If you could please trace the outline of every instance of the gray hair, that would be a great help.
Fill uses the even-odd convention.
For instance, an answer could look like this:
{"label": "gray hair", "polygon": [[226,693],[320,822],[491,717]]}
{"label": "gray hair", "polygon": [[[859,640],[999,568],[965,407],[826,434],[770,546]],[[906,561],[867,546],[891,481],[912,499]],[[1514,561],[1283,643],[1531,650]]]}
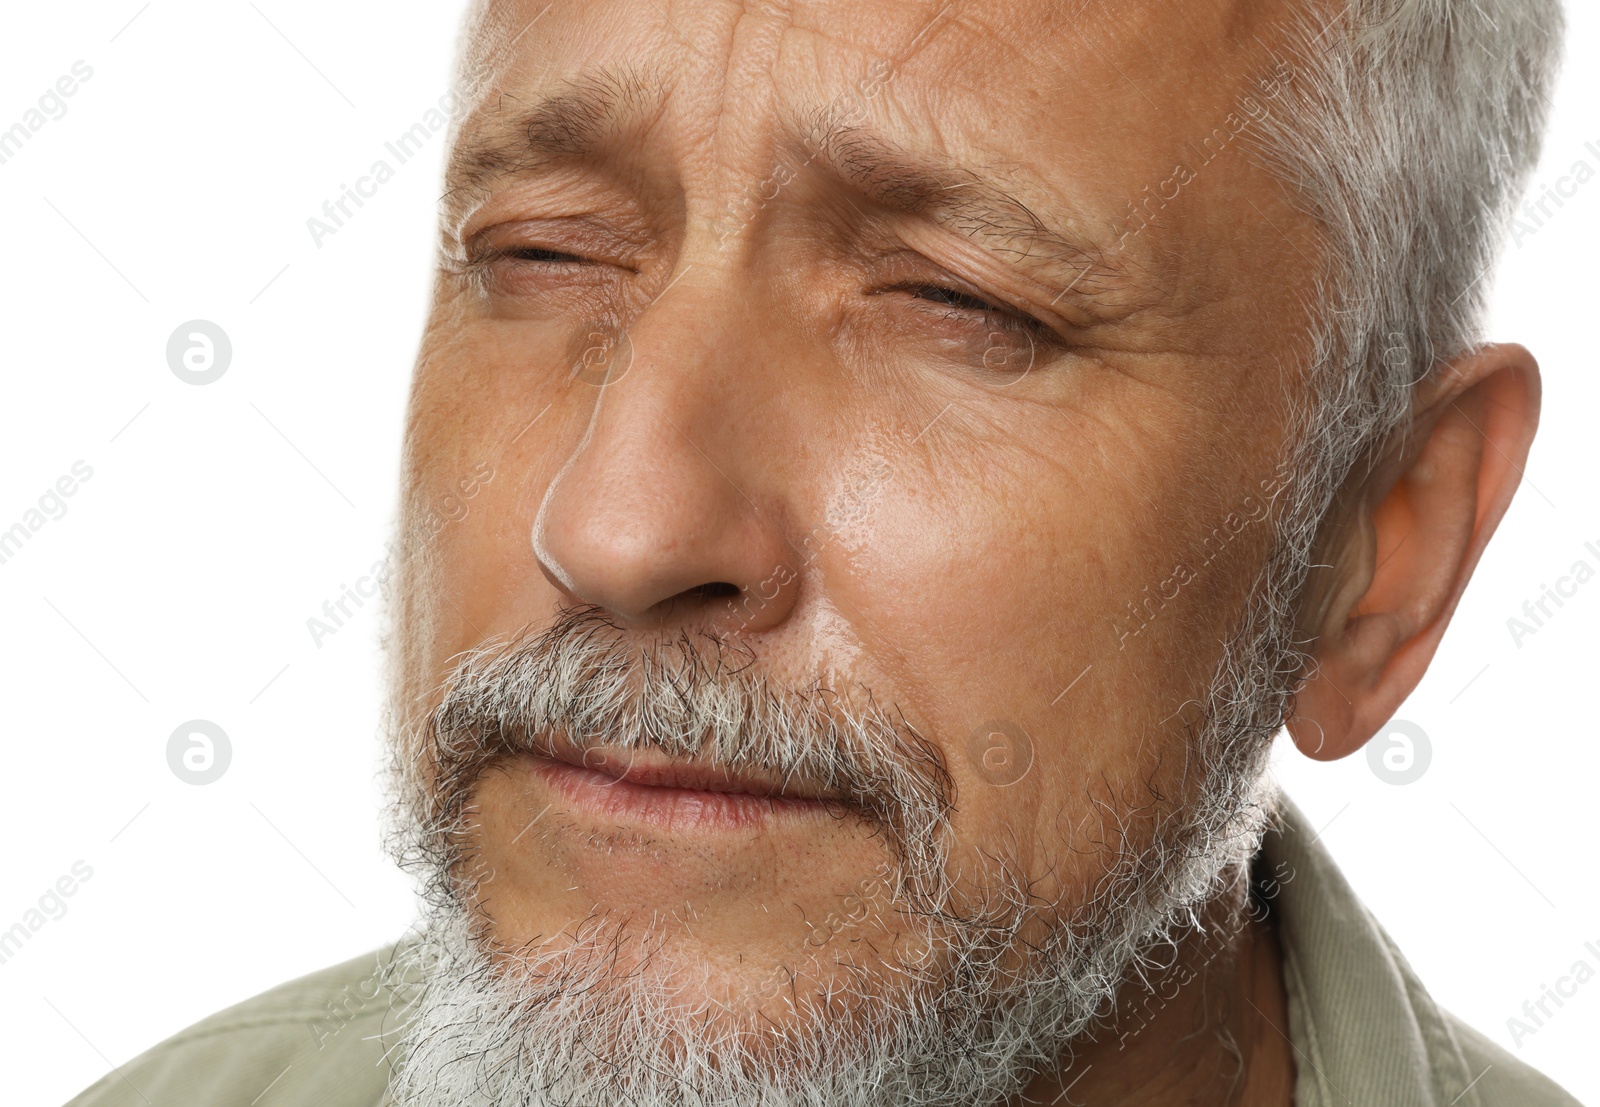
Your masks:
{"label": "gray hair", "polygon": [[1307,428],[1308,480],[1298,491],[1307,512],[1318,519],[1351,468],[1405,429],[1414,385],[1482,342],[1491,274],[1518,200],[1539,155],[1565,25],[1560,0],[1342,0],[1336,5],[1306,5],[1297,17],[1284,105],[1260,123],[1264,159],[1323,229],[1326,252],[1312,333],[1317,413]]}
{"label": "gray hair", "polygon": [[[1321,230],[1322,255],[1307,315],[1304,391],[1282,469],[1291,475],[1275,524],[1275,548],[1253,587],[1240,634],[1228,643],[1210,695],[1210,710],[1252,716],[1254,728],[1276,728],[1292,709],[1293,690],[1316,666],[1297,621],[1322,526],[1341,489],[1409,433],[1415,386],[1482,343],[1490,279],[1518,200],[1539,155],[1565,25],[1560,0],[1295,0],[1278,106],[1256,122],[1256,153]],[[1260,659],[1271,657],[1279,664],[1260,669]]]}

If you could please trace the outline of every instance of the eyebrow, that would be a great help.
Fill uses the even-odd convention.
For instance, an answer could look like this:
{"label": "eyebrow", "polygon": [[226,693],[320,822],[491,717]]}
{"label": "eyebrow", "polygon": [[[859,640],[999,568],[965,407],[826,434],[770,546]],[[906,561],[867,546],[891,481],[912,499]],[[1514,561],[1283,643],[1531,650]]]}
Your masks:
{"label": "eyebrow", "polygon": [[[511,112],[494,121],[471,120],[448,157],[446,171],[447,196],[463,189],[481,187],[494,177],[531,171],[551,162],[581,158],[606,138],[660,106],[666,95],[666,84],[656,76],[635,69],[609,68],[565,81],[559,90],[543,97],[530,109]],[[492,115],[503,116],[506,98],[503,94]]]}
{"label": "eyebrow", "polygon": [[1128,267],[1097,242],[1050,227],[1018,194],[976,169],[944,156],[910,153],[863,127],[828,121],[820,114],[807,134],[808,162],[829,171],[866,199],[889,210],[925,216],[957,233],[982,241],[1023,268],[1035,270],[1040,281],[1059,288],[1058,301],[1070,295],[1104,311],[1124,302],[1133,285]]}
{"label": "eyebrow", "polygon": [[[1101,243],[1051,227],[1017,193],[978,169],[942,155],[910,152],[863,126],[835,118],[837,113],[824,108],[809,115],[810,125],[789,128],[803,165],[830,174],[869,203],[892,211],[921,216],[982,243],[1057,292],[1052,308],[1064,299],[1102,318],[1122,315],[1149,298],[1153,290],[1140,289],[1128,262]],[[669,88],[660,75],[630,68],[606,68],[568,80],[527,109],[467,128],[449,157],[446,174],[446,203],[464,190],[479,189],[496,177],[528,173],[557,162],[579,160],[661,108]]]}

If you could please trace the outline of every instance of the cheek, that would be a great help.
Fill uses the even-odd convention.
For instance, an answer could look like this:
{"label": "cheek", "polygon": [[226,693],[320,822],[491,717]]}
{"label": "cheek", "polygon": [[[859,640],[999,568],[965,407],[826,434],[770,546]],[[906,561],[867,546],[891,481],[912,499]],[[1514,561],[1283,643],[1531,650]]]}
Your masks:
{"label": "cheek", "polygon": [[536,455],[522,457],[503,469],[497,459],[494,469],[505,476],[481,487],[463,516],[438,526],[422,557],[419,578],[422,604],[432,609],[434,629],[428,647],[439,672],[445,671],[459,653],[495,638],[515,636],[529,626],[543,626],[566,601],[541,571],[533,550],[532,531],[542,492],[549,484],[560,462],[553,449],[541,443]]}
{"label": "cheek", "polygon": [[438,675],[459,652],[546,617],[557,594],[540,572],[532,550],[531,532],[540,497],[564,459],[561,450],[580,434],[583,412],[568,402],[553,373],[528,364],[529,355],[493,338],[471,340],[437,334],[430,341],[414,387],[407,435],[404,505],[398,538],[407,559],[404,608],[420,629],[408,631],[427,674]]}
{"label": "cheek", "polygon": [[[1115,473],[1091,443],[1058,443],[1052,459],[976,444],[958,453],[983,462],[935,472],[925,459],[902,457],[874,502],[862,541],[834,548],[826,587],[839,594],[875,664],[891,675],[896,699],[939,743],[957,788],[957,831],[966,856],[999,855],[1071,895],[1091,886],[1103,870],[1116,816],[1153,803],[1152,791],[1178,799],[1185,781],[1162,779],[1170,766],[1183,766],[1184,727],[1175,712],[1202,695],[1217,659],[1216,647],[1243,600],[1236,565],[1220,565],[1182,587],[1173,572],[1200,531],[1207,507],[1183,508],[1193,491],[1193,466],[1176,458],[1114,457]],[[1130,611],[1166,587],[1161,607],[1137,635],[1128,633]]]}

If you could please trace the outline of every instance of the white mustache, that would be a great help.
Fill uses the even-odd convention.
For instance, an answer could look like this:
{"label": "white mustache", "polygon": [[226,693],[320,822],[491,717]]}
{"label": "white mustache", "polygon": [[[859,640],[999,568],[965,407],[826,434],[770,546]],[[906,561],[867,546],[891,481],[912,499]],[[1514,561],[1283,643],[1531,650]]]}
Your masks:
{"label": "white mustache", "polygon": [[441,700],[422,725],[406,792],[431,837],[434,856],[461,837],[474,786],[489,764],[522,752],[569,760],[603,748],[608,755],[650,751],[727,774],[782,781],[787,791],[825,797],[881,827],[911,873],[931,878],[937,841],[953,807],[953,784],[936,747],[909,725],[898,710],[878,704],[868,691],[829,689],[819,682],[802,691],[775,686],[762,675],[759,659],[721,638],[684,635],[645,647],[629,639],[600,609],[588,606],[571,608],[546,629],[480,647],[461,656],[444,685]]}

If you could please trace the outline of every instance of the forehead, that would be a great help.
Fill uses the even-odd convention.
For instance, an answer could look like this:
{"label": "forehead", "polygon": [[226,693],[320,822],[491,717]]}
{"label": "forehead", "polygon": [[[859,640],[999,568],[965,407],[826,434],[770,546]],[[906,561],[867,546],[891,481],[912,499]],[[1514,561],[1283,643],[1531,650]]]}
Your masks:
{"label": "forehead", "polygon": [[1006,0],[981,4],[959,0],[806,0],[775,4],[653,0],[494,0],[485,6],[467,46],[469,66],[494,75],[481,110],[492,115],[506,111],[505,94],[518,101],[590,77],[628,71],[641,91],[671,107],[665,119],[703,142],[709,134],[753,137],[777,121],[809,120],[830,110],[861,111],[883,127],[935,137],[954,146],[981,150],[989,139],[1024,154],[1030,137],[1056,157],[1103,148],[1109,141],[1180,140],[1187,121],[1213,121],[1247,85],[1251,60],[1261,65],[1288,6],[1280,0]]}
{"label": "forehead", "polygon": [[[1210,352],[1237,354],[1247,349],[1241,315],[1257,330],[1298,320],[1302,290],[1282,278],[1313,256],[1310,230],[1253,155],[1260,136],[1247,128],[1271,112],[1264,90],[1283,67],[1296,6],[1287,0],[1004,0],[808,0],[787,4],[652,0],[497,0],[484,6],[463,66],[477,92],[453,156],[446,223],[459,228],[495,182],[552,164],[612,157],[642,175],[664,171],[693,223],[726,224],[729,203],[787,182],[791,173],[843,175],[874,200],[915,210],[930,193],[973,198],[969,235],[1001,218],[1011,255],[1030,252],[1028,222],[1038,227],[1043,258],[1087,258],[1044,273],[1051,288],[1090,292],[1092,282],[1117,289],[1106,309],[1117,314],[1159,304],[1158,316],[1211,336]],[[885,150],[897,154],[894,174],[872,174]]]}

